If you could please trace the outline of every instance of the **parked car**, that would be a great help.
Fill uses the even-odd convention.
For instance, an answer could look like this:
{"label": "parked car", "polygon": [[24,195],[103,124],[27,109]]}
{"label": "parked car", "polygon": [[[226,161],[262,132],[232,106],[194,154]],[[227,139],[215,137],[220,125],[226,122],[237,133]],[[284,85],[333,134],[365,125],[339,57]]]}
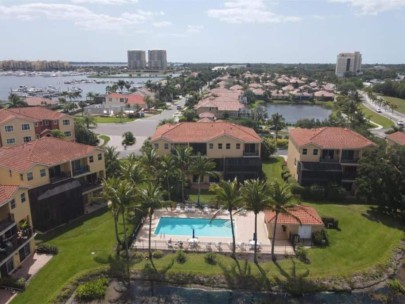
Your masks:
{"label": "parked car", "polygon": [[377,111],[377,113],[381,113],[383,111],[379,108],[375,111]]}
{"label": "parked car", "polygon": [[402,126],[404,126],[404,121],[400,120],[398,122],[397,120],[397,125]]}
{"label": "parked car", "polygon": [[181,110],[183,108],[179,105],[177,105],[176,109],[179,110]]}

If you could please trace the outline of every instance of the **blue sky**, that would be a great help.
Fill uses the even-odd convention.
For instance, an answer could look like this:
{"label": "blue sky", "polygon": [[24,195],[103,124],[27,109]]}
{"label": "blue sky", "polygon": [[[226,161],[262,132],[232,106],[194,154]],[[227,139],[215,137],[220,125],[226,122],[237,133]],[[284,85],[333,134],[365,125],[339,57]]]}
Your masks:
{"label": "blue sky", "polygon": [[127,61],[127,49],[167,49],[169,62],[224,62],[307,63],[334,63],[338,52],[361,51],[364,63],[405,63],[405,0],[48,0],[36,1],[0,0],[0,59],[90,61]]}

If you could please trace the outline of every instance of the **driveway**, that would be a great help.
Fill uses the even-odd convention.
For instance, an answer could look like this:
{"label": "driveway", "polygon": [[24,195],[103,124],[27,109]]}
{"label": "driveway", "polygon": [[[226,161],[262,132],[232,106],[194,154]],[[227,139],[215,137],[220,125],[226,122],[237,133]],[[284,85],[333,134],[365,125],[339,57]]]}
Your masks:
{"label": "driveway", "polygon": [[[170,109],[162,111],[161,113],[156,115],[147,117],[126,123],[119,123],[113,124],[109,123],[99,124],[94,130],[95,133],[106,135],[111,138],[107,145],[108,146],[114,146],[120,154],[120,158],[126,157],[133,152],[137,155],[141,154],[140,150],[144,142],[148,137],[152,136],[161,120],[173,117],[173,114],[177,111],[175,106],[179,105],[184,106],[185,102],[185,98],[183,98]],[[127,146],[125,150],[122,144],[122,134],[128,131],[133,133],[136,139],[136,144],[132,146]]]}

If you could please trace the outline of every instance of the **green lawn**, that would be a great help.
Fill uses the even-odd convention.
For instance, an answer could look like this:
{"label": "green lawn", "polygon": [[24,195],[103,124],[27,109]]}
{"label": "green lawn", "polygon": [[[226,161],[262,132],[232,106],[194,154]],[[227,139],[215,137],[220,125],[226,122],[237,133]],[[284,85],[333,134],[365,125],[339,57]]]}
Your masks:
{"label": "green lawn", "polygon": [[405,114],[405,99],[397,98],[395,97],[383,96],[383,98],[392,103],[398,106],[398,109],[395,110],[397,111]]}
{"label": "green lawn", "polygon": [[[202,189],[200,195],[200,202],[205,203],[210,203],[215,201],[215,195],[210,192],[206,189]],[[193,202],[197,202],[198,196],[197,194],[197,190],[193,190],[189,192],[189,200]]]}
{"label": "green lawn", "polygon": [[282,169],[282,165],[284,162],[284,158],[282,157],[273,157],[268,160],[264,161],[262,165],[262,169],[269,182],[277,180],[281,183],[283,181],[281,175]]}
{"label": "green lawn", "polygon": [[106,146],[106,145],[110,140],[111,138],[109,136],[105,135],[99,135],[99,139],[103,141],[104,142],[100,143],[100,147],[102,147],[102,148]]}
{"label": "green lawn", "polygon": [[111,213],[107,211],[100,215],[95,216],[88,220],[83,222],[82,221],[74,222],[64,229],[65,233],[56,236],[47,242],[57,246],[59,250],[59,254],[53,257],[49,263],[33,278],[25,292],[19,294],[12,303],[22,303],[26,304],[31,303],[35,304],[52,302],[52,300],[61,290],[67,283],[77,275],[86,271],[104,266],[108,266],[107,260],[115,254],[113,248],[115,243],[113,219]]}
{"label": "green lawn", "polygon": [[396,123],[393,122],[389,119],[383,116],[378,114],[361,104],[361,108],[364,113],[371,121],[383,126],[383,128],[389,128]]}
{"label": "green lawn", "polygon": [[123,117],[124,118],[113,117],[101,116],[97,116],[95,117],[97,125],[99,123],[123,123],[130,122],[134,120],[133,118]]}
{"label": "green lawn", "polygon": [[[404,232],[400,229],[388,226],[379,221],[371,220],[365,216],[370,206],[360,205],[312,204],[306,203],[315,207],[322,216],[334,217],[339,220],[340,231],[334,230],[328,230],[330,246],[325,248],[317,248],[309,249],[310,264],[305,264],[295,260],[295,268],[298,275],[309,271],[308,278],[343,277],[349,278],[354,274],[369,270],[373,267],[386,264],[391,257],[394,248],[398,246]],[[235,262],[230,257],[218,256],[222,266],[208,265],[204,260],[204,254],[187,254],[188,260],[184,265],[176,262],[170,266],[176,255],[170,254],[161,259],[156,259],[155,263],[158,269],[168,269],[168,273],[178,271],[195,274],[214,275],[221,275],[229,272]],[[282,278],[282,272],[292,273],[293,264],[291,260],[279,260],[280,269],[273,262],[263,262],[259,265],[265,270],[269,278]],[[139,270],[145,267],[146,261],[141,261],[132,267]],[[260,270],[251,262],[250,267],[253,274],[258,274]],[[385,219],[394,226],[394,221]]]}

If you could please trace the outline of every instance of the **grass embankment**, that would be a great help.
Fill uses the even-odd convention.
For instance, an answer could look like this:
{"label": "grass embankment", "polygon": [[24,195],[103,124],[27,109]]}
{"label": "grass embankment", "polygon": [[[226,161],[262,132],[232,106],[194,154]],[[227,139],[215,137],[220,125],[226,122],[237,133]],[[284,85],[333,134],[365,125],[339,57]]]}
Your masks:
{"label": "grass embankment", "polygon": [[373,122],[380,125],[384,128],[389,128],[395,124],[394,122],[387,118],[369,109],[363,105],[361,103],[361,108],[367,118],[368,118]]}
{"label": "grass embankment", "polygon": [[[113,218],[110,212],[106,211],[100,215],[97,215],[85,221],[75,221],[59,230],[54,235],[43,240],[58,247],[59,252],[30,282],[26,291],[18,295],[12,302],[14,304],[22,303],[26,304],[31,303],[35,304],[52,302],[64,286],[78,275],[87,271],[103,267],[109,266],[109,260],[114,258],[114,248],[115,242]],[[37,239],[41,239],[40,235]]]}
{"label": "grass embankment", "polygon": [[393,104],[397,105],[399,107],[395,110],[401,113],[405,114],[405,99],[397,98],[395,97],[383,96],[383,98]]}
{"label": "grass embankment", "polygon": [[111,138],[109,136],[105,135],[101,135],[97,136],[100,137],[98,138],[104,142],[100,143],[100,147],[103,148],[105,147],[110,140]]}
{"label": "grass embankment", "polygon": [[122,118],[116,117],[98,116],[95,117],[97,125],[98,124],[101,123],[125,123],[130,122],[134,120],[133,118],[123,117]]}
{"label": "grass embankment", "polygon": [[276,181],[283,182],[283,180],[281,176],[282,169],[282,165],[284,162],[284,158],[282,157],[272,157],[268,160],[264,161],[263,160],[262,169],[266,177],[268,182]]}

